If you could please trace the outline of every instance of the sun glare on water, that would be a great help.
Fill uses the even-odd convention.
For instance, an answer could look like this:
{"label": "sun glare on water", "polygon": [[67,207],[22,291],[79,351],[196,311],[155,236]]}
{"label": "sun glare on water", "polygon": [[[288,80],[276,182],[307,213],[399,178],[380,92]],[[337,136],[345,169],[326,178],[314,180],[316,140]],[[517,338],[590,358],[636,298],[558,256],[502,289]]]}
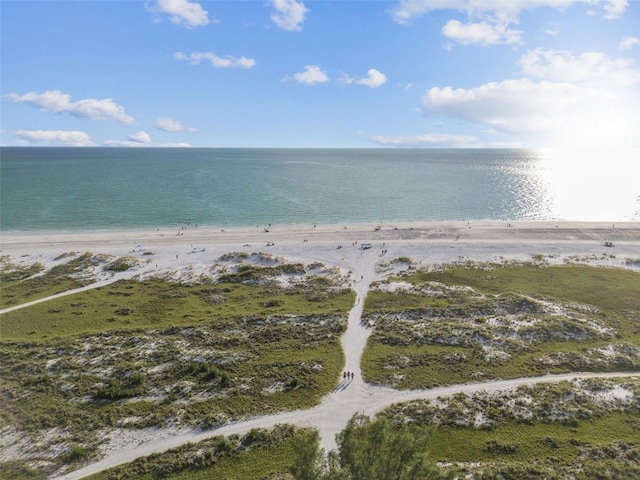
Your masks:
{"label": "sun glare on water", "polygon": [[640,148],[610,148],[608,149],[558,149],[540,150],[537,171],[539,185],[544,191],[549,204],[548,217],[557,219],[603,221],[640,221]]}

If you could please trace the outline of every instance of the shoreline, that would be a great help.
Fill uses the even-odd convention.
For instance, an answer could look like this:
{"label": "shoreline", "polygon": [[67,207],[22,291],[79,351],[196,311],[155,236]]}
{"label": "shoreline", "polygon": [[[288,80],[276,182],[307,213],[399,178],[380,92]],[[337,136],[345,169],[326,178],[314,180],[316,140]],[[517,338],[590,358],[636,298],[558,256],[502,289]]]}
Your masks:
{"label": "shoreline", "polygon": [[144,229],[62,231],[0,232],[0,248],[3,252],[38,247],[50,248],[92,246],[165,246],[193,244],[211,244],[215,245],[264,242],[289,242],[332,243],[350,241],[440,240],[477,241],[495,241],[501,243],[507,241],[595,241],[640,242],[640,222],[552,221],[548,220],[511,222],[489,220],[483,221],[360,223],[353,224],[283,225],[247,227],[195,227]]}

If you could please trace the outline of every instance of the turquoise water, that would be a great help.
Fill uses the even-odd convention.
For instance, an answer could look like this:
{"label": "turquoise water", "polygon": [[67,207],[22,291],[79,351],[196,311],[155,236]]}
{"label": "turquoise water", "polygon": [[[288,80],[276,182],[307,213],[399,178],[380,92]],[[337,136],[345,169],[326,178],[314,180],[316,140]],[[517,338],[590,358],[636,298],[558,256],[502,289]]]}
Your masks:
{"label": "turquoise water", "polygon": [[156,149],[3,147],[0,151],[0,228],[4,231],[41,230],[90,230],[151,227],[173,227],[186,224],[244,226],[410,221],[477,220],[640,220],[640,150],[589,151],[378,149]]}

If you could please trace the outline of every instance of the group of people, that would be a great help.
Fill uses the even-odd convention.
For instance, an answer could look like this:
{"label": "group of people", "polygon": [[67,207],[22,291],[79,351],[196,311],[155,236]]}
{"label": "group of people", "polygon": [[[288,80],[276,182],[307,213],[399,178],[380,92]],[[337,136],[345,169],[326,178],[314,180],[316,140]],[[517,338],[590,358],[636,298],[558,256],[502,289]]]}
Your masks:
{"label": "group of people", "polygon": [[343,372],[343,380],[353,380],[355,376],[356,375],[352,372],[346,371],[347,372]]}

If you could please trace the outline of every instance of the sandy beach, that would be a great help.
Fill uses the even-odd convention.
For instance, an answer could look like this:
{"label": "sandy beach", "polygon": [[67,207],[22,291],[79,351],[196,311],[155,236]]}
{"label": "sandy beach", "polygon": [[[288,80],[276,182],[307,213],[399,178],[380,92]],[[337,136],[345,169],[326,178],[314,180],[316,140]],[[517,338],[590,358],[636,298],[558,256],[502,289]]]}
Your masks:
{"label": "sandy beach", "polygon": [[[425,391],[400,391],[368,384],[361,379],[360,359],[370,331],[360,323],[364,300],[370,284],[383,277],[375,265],[400,257],[408,257],[415,263],[423,266],[446,263],[463,259],[482,261],[529,260],[534,255],[543,255],[552,263],[561,263],[569,259],[576,262],[640,270],[640,223],[546,222],[459,222],[455,223],[415,223],[299,226],[258,226],[254,228],[210,228],[196,227],[178,230],[159,230],[80,232],[2,233],[0,253],[15,262],[55,264],[57,256],[67,252],[89,252],[119,256],[134,256],[142,259],[137,267],[122,273],[104,272],[97,274],[95,286],[126,278],[143,278],[161,273],[171,273],[181,276],[195,275],[208,268],[224,254],[231,252],[264,252],[287,259],[307,262],[318,261],[340,268],[349,277],[358,298],[349,315],[348,329],[341,339],[346,361],[345,369],[355,373],[355,380],[344,388],[329,393],[318,406],[310,410],[290,412],[249,420],[206,432],[165,430],[141,431],[136,435],[115,432],[105,441],[102,460],[75,472],[67,473],[62,478],[77,478],[156,452],[214,435],[242,432],[256,426],[266,427],[283,422],[315,427],[320,430],[323,448],[335,448],[334,437],[357,410],[371,415],[392,403],[417,398],[432,398],[457,392],[485,389],[508,389],[527,382],[554,381],[582,376],[576,373],[555,378],[514,379],[493,384],[478,383]],[[362,243],[369,243],[371,248],[363,249]]]}
{"label": "sandy beach", "polygon": [[609,223],[601,222],[534,221],[522,222],[473,221],[469,222],[404,222],[384,224],[352,224],[296,226],[258,225],[254,228],[240,227],[189,227],[178,229],[113,230],[95,231],[41,232],[3,232],[0,236],[0,247],[4,253],[67,249],[89,250],[97,248],[107,248],[116,250],[133,249],[139,245],[146,248],[174,247],[178,249],[212,246],[243,247],[248,244],[256,248],[272,242],[278,246],[284,244],[293,251],[297,251],[294,245],[302,243],[307,251],[311,246],[325,244],[344,245],[354,241],[365,242],[387,242],[418,243],[427,241],[434,242],[451,240],[466,244],[470,242],[493,242],[501,245],[507,243],[524,244],[532,242],[539,243],[580,243],[584,242],[604,245],[605,241],[617,242],[621,246],[640,242],[640,222]]}
{"label": "sandy beach", "polygon": [[[135,256],[146,261],[144,266],[115,276],[111,273],[101,275],[102,280],[145,276],[162,272],[196,271],[209,265],[226,252],[263,252],[293,260],[322,261],[352,271],[360,268],[360,264],[382,261],[382,248],[386,260],[403,256],[424,264],[446,263],[463,258],[482,261],[504,259],[527,260],[533,255],[551,255],[558,259],[570,256],[608,255],[598,262],[607,265],[621,265],[626,258],[640,258],[640,223],[568,222],[539,221],[525,222],[477,222],[366,224],[289,226],[261,225],[251,228],[188,227],[180,229],[169,229],[69,232],[11,232],[0,235],[0,254],[9,256],[21,263],[41,262],[46,266],[51,266],[58,255],[70,252],[88,252],[118,256]],[[372,248],[366,251],[359,249],[363,243],[370,243]],[[611,242],[613,247],[605,247],[605,242]]]}

